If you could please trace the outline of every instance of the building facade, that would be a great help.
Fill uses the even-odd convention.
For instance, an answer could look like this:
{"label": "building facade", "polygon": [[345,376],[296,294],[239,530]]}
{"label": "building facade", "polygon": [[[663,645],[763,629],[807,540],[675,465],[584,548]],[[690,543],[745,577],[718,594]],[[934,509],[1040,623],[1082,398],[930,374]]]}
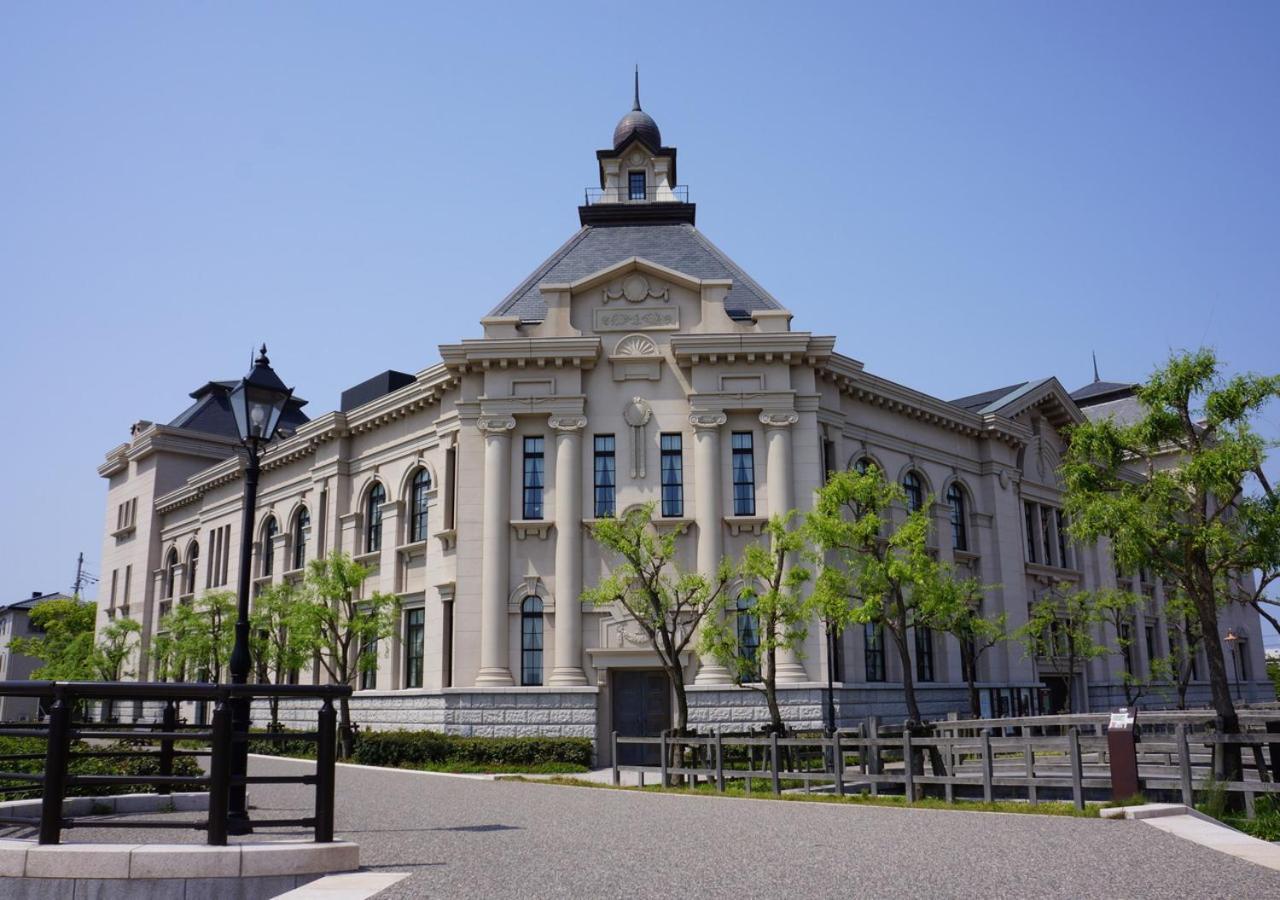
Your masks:
{"label": "building facade", "polygon": [[[66,595],[58,592],[46,593],[34,590],[28,598],[9,604],[0,609],[0,681],[29,680],[35,670],[43,663],[37,658],[12,651],[13,638],[38,637],[43,633],[32,624],[29,615],[37,604],[48,600],[71,599]],[[34,721],[42,715],[37,698],[18,697],[0,697],[0,722]]]}
{"label": "building facade", "polygon": [[[829,471],[870,461],[903,485],[912,504],[932,498],[937,555],[992,586],[985,611],[1006,613],[1011,631],[1026,621],[1029,604],[1053,589],[1125,586],[1148,595],[1128,665],[1141,673],[1176,640],[1164,619],[1162,586],[1138,573],[1115,573],[1106,547],[1077,547],[1067,538],[1056,471],[1064,448],[1063,428],[1088,416],[1133,414],[1132,386],[1097,382],[1071,394],[1054,377],[1029,381],[954,401],[937,399],[868,372],[858,360],[835,352],[836,339],[792,328],[793,313],[695,229],[696,208],[676,178],[676,158],[638,101],[597,156],[599,187],[589,190],[576,233],[480,321],[483,336],[440,346],[440,361],[415,374],[387,372],[344,393],[341,409],[307,420],[298,402],[286,414],[286,433],[264,454],[253,554],[254,586],[301,578],[307,561],[341,550],[372,568],[368,589],[396,593],[403,603],[396,635],[377,648],[379,667],[356,694],[353,717],[366,727],[427,727],[474,734],[556,734],[594,737],[652,727],[669,720],[670,702],[655,656],[620,611],[585,607],[579,593],[606,573],[608,563],[588,536],[590,523],[642,503],[655,503],[654,527],[679,529],[680,563],[706,572],[758,539],[769,514],[807,506]],[[206,590],[235,588],[243,467],[225,398],[227,382],[212,382],[192,394],[196,404],[166,426],[142,421],[98,470],[109,483],[102,569],[115,587],[101,601],[101,621],[123,614],[140,620],[149,643],[167,609]],[[1072,691],[1079,708],[1107,708],[1122,701],[1123,660],[1114,653],[1070,677],[1006,641],[982,656],[979,673],[984,710],[996,715],[1046,710]],[[835,642],[835,701],[840,719],[903,716],[898,661],[877,632],[857,628]],[[758,692],[738,686],[714,660],[688,657],[692,724],[741,727],[766,718]],[[925,632],[913,642],[915,673],[925,714],[968,709],[958,645],[952,638]],[[780,670],[787,718],[794,727],[821,727],[828,647],[816,626],[801,651],[784,654]],[[1222,620],[1236,638],[1237,692],[1248,698],[1266,690],[1257,616],[1229,609]],[[1207,701],[1207,668],[1201,664],[1190,698]]]}

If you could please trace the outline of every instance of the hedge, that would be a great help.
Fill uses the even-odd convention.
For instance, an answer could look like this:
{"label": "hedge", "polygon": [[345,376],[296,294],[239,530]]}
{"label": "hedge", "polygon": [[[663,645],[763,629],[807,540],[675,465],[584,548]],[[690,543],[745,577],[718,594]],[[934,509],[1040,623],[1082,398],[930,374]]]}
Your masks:
{"label": "hedge", "polygon": [[[157,750],[160,745],[120,741],[107,746],[91,746],[79,740],[71,744],[72,757],[69,764],[69,774],[82,775],[126,775],[147,776],[160,774],[158,756],[106,757],[75,757],[76,753],[87,751],[120,751]],[[0,765],[5,771],[38,773],[43,771],[46,742],[43,738],[11,737],[0,737],[0,757],[16,754],[36,754],[39,758],[18,760],[0,760]],[[154,786],[126,785],[82,785],[68,786],[66,796],[96,796],[135,793],[151,793],[155,791]],[[41,796],[39,785],[26,782],[0,781],[0,787],[29,786],[27,790],[0,792],[0,800],[15,800]],[[194,757],[176,757],[173,762],[173,774],[202,776],[203,771]],[[176,790],[194,789],[180,787]]]}
{"label": "hedge", "polygon": [[481,765],[516,766],[533,766],[547,764],[564,764],[589,768],[592,755],[591,741],[586,738],[526,737],[464,737],[433,732],[400,730],[396,731],[364,731],[359,734],[353,753],[353,761],[362,764],[380,766],[453,762]]}

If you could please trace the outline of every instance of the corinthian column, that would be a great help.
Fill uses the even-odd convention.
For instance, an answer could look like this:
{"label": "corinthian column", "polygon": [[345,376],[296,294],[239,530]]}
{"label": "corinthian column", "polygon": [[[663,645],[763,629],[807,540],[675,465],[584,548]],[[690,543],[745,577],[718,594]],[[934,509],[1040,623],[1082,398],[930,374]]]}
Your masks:
{"label": "corinthian column", "polygon": [[580,596],[582,591],[582,433],[587,421],[583,416],[553,416],[548,419],[548,426],[556,432],[555,526],[556,533],[555,564],[555,665],[549,680],[551,685],[583,685],[588,683],[581,666],[582,650],[582,621]]}
{"label": "corinthian column", "polygon": [[[767,410],[759,414],[759,420],[765,427],[767,454],[766,473],[769,516],[782,515],[794,508],[794,474],[792,468],[792,426],[798,422],[798,413],[789,410],[777,411]],[[777,679],[779,683],[794,683],[808,681],[807,673],[794,649],[779,647],[777,655]]]}
{"label": "corinthian column", "polygon": [[[695,431],[694,469],[696,482],[695,503],[697,532],[697,569],[703,576],[713,578],[723,557],[723,534],[721,521],[723,510],[721,491],[722,478],[720,444],[720,430],[727,420],[724,413],[694,413],[688,418]],[[695,680],[695,684],[731,684],[733,680],[728,670],[711,655],[700,657],[700,665]]]}
{"label": "corinthian column", "polygon": [[510,525],[510,433],[515,427],[514,417],[481,417],[476,426],[485,436],[485,461],[483,515],[483,554],[481,588],[481,643],[480,666],[476,681],[477,686],[508,686],[513,684],[508,657],[508,588]]}

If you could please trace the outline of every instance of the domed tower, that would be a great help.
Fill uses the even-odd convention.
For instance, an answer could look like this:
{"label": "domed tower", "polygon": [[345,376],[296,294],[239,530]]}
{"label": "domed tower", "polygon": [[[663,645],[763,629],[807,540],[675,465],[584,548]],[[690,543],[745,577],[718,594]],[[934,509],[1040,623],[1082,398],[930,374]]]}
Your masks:
{"label": "domed tower", "polygon": [[580,209],[580,220],[583,225],[686,223],[694,224],[696,206],[688,202],[687,187],[676,184],[676,148],[662,146],[661,133],[655,120],[640,107],[638,68],[636,68],[633,108],[620,119],[614,131],[611,149],[597,151],[600,187],[586,189],[586,203]]}

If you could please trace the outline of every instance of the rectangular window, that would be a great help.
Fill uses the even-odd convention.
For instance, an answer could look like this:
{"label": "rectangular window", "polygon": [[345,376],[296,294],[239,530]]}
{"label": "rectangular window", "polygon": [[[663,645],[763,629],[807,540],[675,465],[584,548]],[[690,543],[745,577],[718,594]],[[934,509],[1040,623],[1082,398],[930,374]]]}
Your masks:
{"label": "rectangular window", "polygon": [[1130,675],[1134,674],[1133,657],[1133,643],[1132,628],[1128,623],[1120,625],[1118,637],[1121,647],[1125,672]]}
{"label": "rectangular window", "polygon": [[1243,681],[1248,682],[1251,678],[1249,664],[1248,643],[1246,639],[1241,638],[1236,641],[1235,650],[1238,668],[1237,677],[1238,681]]}
{"label": "rectangular window", "polygon": [[423,683],[425,612],[423,608],[407,610],[405,618],[405,688],[421,688]]}
{"label": "rectangular window", "polygon": [[1034,563],[1038,562],[1036,534],[1036,512],[1034,504],[1027,501],[1024,505],[1027,548],[1027,561]]}
{"label": "rectangular window", "polygon": [[885,682],[885,652],[883,627],[872,623],[865,623],[864,628],[865,654],[865,677],[867,682]]}
{"label": "rectangular window", "polygon": [[363,644],[361,651],[361,667],[359,675],[360,690],[370,690],[376,688],[377,672],[376,662],[377,652],[377,640]]}
{"label": "rectangular window", "polygon": [[1145,627],[1145,641],[1148,665],[1148,671],[1150,672],[1152,665],[1158,656],[1156,644],[1156,631],[1155,626],[1148,623]]}
{"label": "rectangular window", "polygon": [[642,171],[629,172],[629,200],[646,200],[646,173]]}
{"label": "rectangular window", "polygon": [[822,457],[823,483],[825,484],[836,471],[836,457],[835,442],[825,437],[822,442]]}
{"label": "rectangular window", "polygon": [[543,518],[544,466],[544,439],[540,437],[525,437],[523,443],[523,494],[522,515],[524,519],[534,520]]}
{"label": "rectangular window", "polygon": [[110,583],[109,608],[115,608],[117,601],[118,570],[113,569],[111,575]]}
{"label": "rectangular window", "polygon": [[925,627],[915,627],[916,673],[917,681],[930,682],[934,681],[934,652],[932,631]]}
{"label": "rectangular window", "polygon": [[1055,561],[1053,557],[1053,549],[1054,543],[1051,536],[1051,525],[1052,517],[1050,508],[1041,506],[1040,509],[1040,520],[1043,543],[1042,544],[1045,565],[1055,565]]}
{"label": "rectangular window", "polygon": [[131,584],[131,572],[132,568],[131,564],[125,566],[125,571],[121,601],[122,605],[127,607],[129,603]]}
{"label": "rectangular window", "polygon": [[753,436],[751,432],[733,432],[731,436],[733,489],[733,515],[738,516],[754,516],[756,511],[753,445]]}
{"label": "rectangular window", "polygon": [[1064,568],[1071,568],[1070,558],[1068,551],[1068,542],[1067,525],[1063,511],[1060,509],[1055,509],[1056,525],[1059,555],[1059,564]]}
{"label": "rectangular window", "polygon": [[683,478],[682,435],[678,433],[669,433],[660,435],[661,471],[661,513],[663,517],[683,517]]}
{"label": "rectangular window", "polygon": [[616,474],[615,441],[614,435],[595,435],[594,440],[594,473],[593,477],[594,493],[594,516],[598,518],[615,516],[616,510]]}

